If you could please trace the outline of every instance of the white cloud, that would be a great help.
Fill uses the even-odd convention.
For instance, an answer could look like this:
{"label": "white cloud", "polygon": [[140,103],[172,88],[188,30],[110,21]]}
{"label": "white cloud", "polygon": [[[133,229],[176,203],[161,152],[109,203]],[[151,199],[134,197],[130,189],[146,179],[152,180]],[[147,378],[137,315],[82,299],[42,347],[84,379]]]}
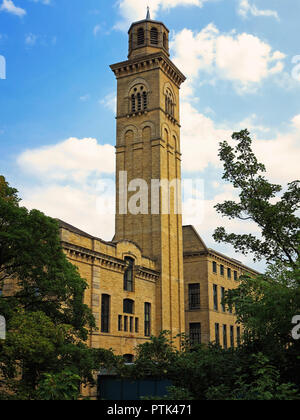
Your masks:
{"label": "white cloud", "polygon": [[159,10],[162,9],[162,10],[174,8],[180,6],[191,6],[202,7],[204,3],[211,0],[137,0],[119,0],[117,4],[118,4],[119,10],[122,17],[122,20],[117,23],[116,28],[123,30],[127,30],[129,25],[133,22],[140,20],[145,19],[146,15],[147,6],[150,6],[151,18],[155,19]]}
{"label": "white cloud", "polygon": [[30,33],[25,36],[25,44],[28,46],[32,46],[36,45],[37,39],[38,41],[38,36],[34,34]]}
{"label": "white cloud", "polygon": [[104,145],[98,144],[96,139],[90,138],[82,139],[70,138],[55,145],[26,151],[21,154],[18,159],[18,163],[23,171],[49,179],[64,180],[71,180],[77,182],[85,182],[88,177],[92,174],[114,173],[114,147],[108,144]]}
{"label": "white cloud", "polygon": [[249,14],[258,17],[262,16],[265,17],[273,17],[278,20],[279,20],[279,16],[277,12],[272,10],[263,10],[259,9],[253,4],[251,4],[249,0],[239,0],[238,13],[243,17],[247,17]]}
{"label": "white cloud", "polygon": [[[92,235],[97,236],[104,240],[111,240],[114,235],[114,227],[115,219],[113,211],[105,214],[99,212],[97,204],[99,200],[104,199],[97,191],[87,185],[79,187],[66,185],[62,186],[53,184],[55,185],[44,185],[38,188],[28,188],[23,190],[23,200],[21,204],[29,209],[37,208],[49,216],[60,219]],[[111,191],[111,195],[110,199],[114,204],[114,191]]]}
{"label": "white cloud", "polygon": [[3,0],[3,2],[0,8],[0,13],[1,11],[13,14],[17,16],[22,17],[25,15],[26,15],[26,10],[16,6],[15,5],[12,0]]}
{"label": "white cloud", "polygon": [[182,167],[184,172],[199,172],[205,170],[210,164],[216,168],[221,168],[222,166],[218,156],[219,143],[224,140],[230,140],[231,134],[235,131],[247,128],[250,130],[253,141],[253,149],[259,160],[266,165],[267,172],[266,176],[273,182],[278,182],[284,184],[299,178],[300,145],[300,115],[295,116],[291,121],[290,128],[285,132],[279,132],[270,140],[265,140],[263,136],[270,133],[270,128],[256,122],[258,116],[252,115],[241,122],[228,122],[219,127],[213,119],[206,116],[201,113],[189,102],[183,101],[181,109],[182,117],[182,131],[181,135],[182,151]]}
{"label": "white cloud", "polygon": [[257,37],[253,35],[245,33],[239,34],[232,32],[228,34],[221,34],[214,24],[210,24],[199,32],[193,32],[188,29],[184,29],[175,35],[171,45],[174,55],[174,62],[185,74],[188,78],[188,82],[183,89],[184,95],[188,96],[193,93],[194,85],[201,73],[201,79],[205,84],[205,75],[207,79],[206,82],[213,83],[220,79],[232,81],[239,92],[254,90],[262,81],[271,76],[282,72],[284,67],[283,61],[286,56],[279,51],[273,51],[271,46]]}
{"label": "white cloud", "polygon": [[114,92],[105,96],[103,100],[102,98],[99,102],[100,104],[104,106],[108,109],[114,113],[116,112],[116,108],[117,102],[116,94]]}

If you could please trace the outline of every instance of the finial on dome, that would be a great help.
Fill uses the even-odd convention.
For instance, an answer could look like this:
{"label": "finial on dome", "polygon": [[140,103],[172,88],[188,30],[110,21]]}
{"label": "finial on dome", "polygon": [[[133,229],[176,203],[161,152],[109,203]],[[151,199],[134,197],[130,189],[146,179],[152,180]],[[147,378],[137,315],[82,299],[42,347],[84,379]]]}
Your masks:
{"label": "finial on dome", "polygon": [[150,13],[150,9],[148,5],[147,8],[147,13],[146,20],[151,20]]}

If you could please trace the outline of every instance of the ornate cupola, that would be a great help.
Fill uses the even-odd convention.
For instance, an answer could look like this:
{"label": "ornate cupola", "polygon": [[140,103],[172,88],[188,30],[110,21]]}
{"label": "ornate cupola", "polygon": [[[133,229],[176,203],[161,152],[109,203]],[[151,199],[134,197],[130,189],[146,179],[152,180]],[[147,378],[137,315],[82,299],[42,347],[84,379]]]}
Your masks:
{"label": "ornate cupola", "polygon": [[129,53],[128,58],[131,59],[139,56],[144,55],[152,54],[159,51],[163,51],[169,57],[169,31],[167,27],[162,22],[151,20],[149,8],[148,6],[146,19],[136,22],[132,24],[129,30]]}

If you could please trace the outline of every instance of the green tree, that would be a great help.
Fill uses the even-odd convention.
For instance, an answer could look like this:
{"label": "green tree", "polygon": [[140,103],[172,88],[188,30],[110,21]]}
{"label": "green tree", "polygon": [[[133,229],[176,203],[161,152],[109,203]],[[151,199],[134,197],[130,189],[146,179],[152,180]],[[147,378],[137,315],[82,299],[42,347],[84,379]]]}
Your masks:
{"label": "green tree", "polygon": [[35,398],[38,385],[45,374],[56,375],[67,370],[80,377],[80,384],[93,384],[93,371],[100,368],[104,363],[110,363],[114,356],[110,351],[90,349],[85,343],[89,334],[95,327],[95,321],[91,311],[84,303],[84,293],[88,286],[85,280],[81,278],[76,268],[67,259],[61,246],[58,223],[37,210],[30,211],[19,206],[17,191],[9,186],[4,177],[0,177],[0,290],[5,284],[13,282],[14,291],[0,295],[0,314],[6,318],[7,332],[7,341],[0,341],[0,377],[2,381],[2,388],[10,393],[3,392],[2,396],[14,395],[18,398],[31,399]]}
{"label": "green tree", "polygon": [[270,183],[263,175],[266,170],[264,165],[258,161],[251,148],[252,141],[247,130],[232,134],[232,139],[238,142],[235,148],[229,145],[227,140],[220,144],[219,156],[224,165],[224,172],[223,179],[232,183],[233,187],[239,190],[239,202],[228,200],[221,204],[216,205],[216,209],[223,216],[231,219],[248,220],[253,221],[261,230],[261,239],[251,234],[243,234],[227,233],[223,227],[219,227],[213,235],[216,242],[224,242],[233,245],[236,251],[246,254],[251,253],[255,261],[264,259],[268,262],[280,261],[284,263],[289,263],[294,269],[299,255],[299,236],[300,220],[296,213],[300,206],[300,194],[299,181],[294,181],[288,184],[286,191],[282,193],[283,188],[279,185]]}

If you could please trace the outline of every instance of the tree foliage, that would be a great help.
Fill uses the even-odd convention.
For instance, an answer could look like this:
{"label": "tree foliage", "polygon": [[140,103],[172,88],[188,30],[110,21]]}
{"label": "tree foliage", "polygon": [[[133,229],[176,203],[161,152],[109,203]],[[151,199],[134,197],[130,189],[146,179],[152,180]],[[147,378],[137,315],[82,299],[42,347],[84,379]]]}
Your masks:
{"label": "tree foliage", "polygon": [[[89,333],[95,329],[95,321],[91,311],[84,303],[84,293],[88,286],[85,280],[81,278],[76,268],[67,259],[61,246],[57,222],[36,210],[29,211],[19,205],[17,191],[9,186],[4,177],[0,177],[0,289],[7,291],[0,296],[0,314],[6,318],[7,336],[5,341],[0,341],[0,394],[5,398],[37,399],[47,384],[56,383],[62,372],[73,372],[64,376],[64,397],[69,393],[65,390],[71,390],[70,399],[74,397],[73,390],[75,377],[79,377],[82,385],[94,384],[93,371],[104,365],[109,365],[113,359],[111,351],[91,349],[86,343]],[[68,388],[68,377],[71,383]]]}
{"label": "tree foliage", "polygon": [[219,227],[214,234],[214,239],[218,242],[225,242],[234,246],[235,250],[244,254],[251,253],[255,260],[264,259],[269,262],[276,261],[288,263],[294,267],[299,256],[299,237],[300,219],[296,216],[300,206],[300,194],[299,181],[294,181],[288,184],[285,193],[280,185],[270,183],[263,175],[266,170],[264,165],[258,161],[251,147],[252,141],[247,130],[232,134],[232,139],[238,142],[235,148],[229,145],[227,141],[221,142],[219,156],[224,165],[224,172],[223,179],[230,182],[234,188],[239,190],[239,202],[229,200],[215,206],[217,211],[225,217],[232,219],[249,220],[255,223],[260,229],[262,238],[258,238],[251,234],[243,234],[227,233],[223,227]]}

